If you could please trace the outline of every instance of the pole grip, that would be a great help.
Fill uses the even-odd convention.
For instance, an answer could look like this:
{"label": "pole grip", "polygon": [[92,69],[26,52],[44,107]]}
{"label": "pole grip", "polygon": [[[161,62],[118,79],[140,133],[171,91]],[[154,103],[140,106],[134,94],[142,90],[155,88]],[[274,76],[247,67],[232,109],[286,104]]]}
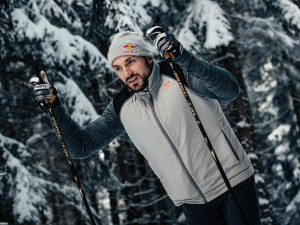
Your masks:
{"label": "pole grip", "polygon": [[170,61],[168,60],[173,59],[175,58],[172,53],[171,53],[167,51],[166,51],[164,55],[164,58],[169,61],[170,64]]}

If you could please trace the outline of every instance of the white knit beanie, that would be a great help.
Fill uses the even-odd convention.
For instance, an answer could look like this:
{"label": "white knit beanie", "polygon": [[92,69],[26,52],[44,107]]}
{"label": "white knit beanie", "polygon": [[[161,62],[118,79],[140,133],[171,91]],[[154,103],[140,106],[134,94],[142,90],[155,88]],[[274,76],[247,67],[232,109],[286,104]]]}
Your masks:
{"label": "white knit beanie", "polygon": [[148,46],[142,37],[136,32],[124,31],[114,35],[113,39],[108,52],[108,60],[111,65],[114,60],[118,57],[127,55],[140,56],[153,57],[153,55]]}

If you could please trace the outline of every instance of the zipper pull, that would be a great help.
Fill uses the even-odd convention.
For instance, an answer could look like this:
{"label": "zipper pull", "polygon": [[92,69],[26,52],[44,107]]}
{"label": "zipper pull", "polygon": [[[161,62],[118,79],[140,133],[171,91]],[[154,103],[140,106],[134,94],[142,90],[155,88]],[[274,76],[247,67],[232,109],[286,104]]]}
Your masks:
{"label": "zipper pull", "polygon": [[149,91],[147,91],[147,94],[148,98],[151,98],[151,95]]}

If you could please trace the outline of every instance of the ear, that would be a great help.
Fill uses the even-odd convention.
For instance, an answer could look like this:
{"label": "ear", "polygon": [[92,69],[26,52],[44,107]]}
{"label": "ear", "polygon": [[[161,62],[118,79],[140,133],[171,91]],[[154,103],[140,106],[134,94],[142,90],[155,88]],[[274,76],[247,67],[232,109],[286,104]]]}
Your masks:
{"label": "ear", "polygon": [[147,60],[150,65],[153,63],[153,58],[151,57],[146,57]]}

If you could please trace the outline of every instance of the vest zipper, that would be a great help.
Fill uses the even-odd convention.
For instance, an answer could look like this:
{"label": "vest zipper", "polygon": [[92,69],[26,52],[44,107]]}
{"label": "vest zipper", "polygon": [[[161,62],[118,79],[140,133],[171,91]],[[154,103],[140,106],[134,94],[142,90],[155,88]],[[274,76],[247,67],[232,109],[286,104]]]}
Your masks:
{"label": "vest zipper", "polygon": [[150,100],[150,105],[155,121],[162,132],[164,136],[170,145],[173,151],[177,157],[179,161],[181,166],[187,175],[190,181],[202,197],[203,198],[205,203],[207,202],[207,201],[204,195],[200,189],[196,182],[186,167],[176,147],[161,124],[161,123],[157,115],[155,110],[154,105],[153,99],[149,91],[147,94]]}

